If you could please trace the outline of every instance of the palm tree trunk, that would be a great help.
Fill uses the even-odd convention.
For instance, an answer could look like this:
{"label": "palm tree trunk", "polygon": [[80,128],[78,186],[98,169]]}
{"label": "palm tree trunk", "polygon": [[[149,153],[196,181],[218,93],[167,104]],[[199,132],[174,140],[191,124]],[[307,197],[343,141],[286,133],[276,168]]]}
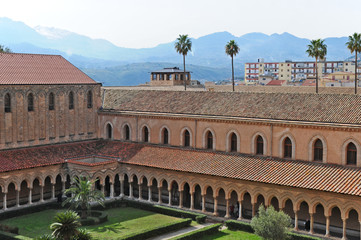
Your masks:
{"label": "palm tree trunk", "polygon": [[357,79],[357,75],[358,77],[357,72],[357,51],[355,51],[355,94],[357,94],[357,83],[358,85]]}
{"label": "palm tree trunk", "polygon": [[234,70],[233,59],[233,55],[231,55],[232,63],[232,87],[233,93],[235,91],[234,76]]}
{"label": "palm tree trunk", "polygon": [[316,93],[318,93],[318,64],[317,66],[318,60],[316,56],[315,66],[316,72]]}
{"label": "palm tree trunk", "polygon": [[186,92],[186,76],[185,61],[185,55],[183,55],[183,59],[184,71],[184,89]]}
{"label": "palm tree trunk", "polygon": [[82,204],[81,207],[81,219],[86,219],[87,217],[87,209],[85,204]]}

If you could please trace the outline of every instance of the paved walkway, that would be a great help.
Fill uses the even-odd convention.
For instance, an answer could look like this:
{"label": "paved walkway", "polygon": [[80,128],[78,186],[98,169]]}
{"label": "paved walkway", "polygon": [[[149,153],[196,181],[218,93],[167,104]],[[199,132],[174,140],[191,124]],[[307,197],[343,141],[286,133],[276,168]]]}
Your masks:
{"label": "paved walkway", "polygon": [[190,232],[203,228],[207,226],[212,225],[212,223],[206,223],[204,224],[200,224],[198,225],[185,228],[182,229],[177,231],[168,233],[152,238],[148,239],[151,240],[165,240],[173,238]]}

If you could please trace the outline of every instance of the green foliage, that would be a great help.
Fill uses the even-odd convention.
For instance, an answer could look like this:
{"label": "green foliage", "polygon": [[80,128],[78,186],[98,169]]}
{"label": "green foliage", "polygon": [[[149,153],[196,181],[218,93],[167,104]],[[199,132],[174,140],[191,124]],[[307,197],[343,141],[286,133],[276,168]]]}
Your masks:
{"label": "green foliage", "polygon": [[274,209],[273,206],[269,206],[266,210],[261,204],[258,215],[253,218],[251,222],[251,225],[257,235],[261,236],[264,240],[282,240],[287,239],[287,234],[291,225],[291,219],[288,215],[281,211],[279,212]]}
{"label": "green foliage", "polygon": [[306,52],[309,56],[310,57],[316,58],[316,62],[318,58],[319,59],[324,59],[327,54],[327,46],[328,45],[324,44],[324,40],[318,39],[316,40],[311,40],[310,44],[308,46],[308,50],[307,48]]}
{"label": "green foliage", "polygon": [[63,202],[63,206],[68,203],[70,203],[70,207],[73,209],[81,208],[81,218],[87,218],[87,210],[89,211],[91,207],[91,202],[96,202],[103,206],[105,199],[104,194],[100,191],[96,189],[93,189],[94,182],[89,180],[87,177],[76,177],[73,179],[73,183],[69,188],[65,190],[65,194],[70,193],[72,196],[68,198]]}
{"label": "green foliage", "polygon": [[238,54],[240,49],[239,49],[238,45],[234,40],[230,40],[225,47],[225,53],[231,57],[232,57],[232,58]]}
{"label": "green foliage", "polygon": [[55,237],[50,234],[46,234],[42,235],[38,237],[34,238],[34,240],[57,240]]}
{"label": "green foliage", "polygon": [[184,55],[182,56],[186,56],[188,52],[189,50],[190,52],[192,47],[192,43],[191,41],[188,37],[188,35],[179,35],[176,42],[175,43],[175,48],[178,53]]}
{"label": "green foliage", "polygon": [[91,240],[92,238],[92,237],[90,233],[87,229],[79,229],[78,234],[71,239],[74,240]]}
{"label": "green foliage", "polygon": [[190,240],[197,239],[204,236],[208,235],[212,235],[218,233],[219,230],[222,225],[223,224],[217,223],[219,224],[214,224],[197,230],[195,231],[190,232],[174,238],[171,239],[174,240]]}
{"label": "green foliage", "polygon": [[290,232],[292,233],[288,233],[289,237],[290,240],[321,240],[320,238],[311,236],[298,234],[294,233]]}
{"label": "green foliage", "polygon": [[252,227],[249,223],[233,220],[229,220],[225,222],[225,223],[228,229],[233,230],[239,230],[251,233],[254,233],[254,229]]}
{"label": "green foliage", "polygon": [[0,45],[0,53],[4,52],[5,53],[12,53],[11,49],[2,45]]}
{"label": "green foliage", "polygon": [[349,40],[346,44],[348,49],[350,50],[351,54],[354,52],[355,52],[355,95],[357,92],[357,84],[358,86],[357,79],[357,59],[357,54],[361,52],[361,34],[355,33],[351,36],[349,36]]}
{"label": "green foliage", "polygon": [[76,212],[69,210],[64,212],[60,212],[54,217],[55,223],[51,224],[50,229],[53,231],[52,234],[54,237],[66,240],[70,240],[72,236],[74,236],[78,234],[78,229],[81,225],[79,221],[79,216]]}

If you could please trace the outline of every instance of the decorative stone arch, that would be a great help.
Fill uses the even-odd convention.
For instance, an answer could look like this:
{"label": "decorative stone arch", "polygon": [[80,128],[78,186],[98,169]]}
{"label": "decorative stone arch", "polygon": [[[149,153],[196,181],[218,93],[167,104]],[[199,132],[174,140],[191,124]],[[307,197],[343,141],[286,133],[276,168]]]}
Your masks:
{"label": "decorative stone arch", "polygon": [[334,200],[332,201],[328,204],[329,205],[324,207],[325,209],[325,216],[327,212],[328,217],[329,216],[333,215],[332,214],[332,212],[333,208],[337,207],[340,211],[342,220],[343,218],[344,220],[346,216],[346,212],[345,209],[341,206],[343,206],[343,204],[337,201]]}
{"label": "decorative stone arch", "polygon": [[110,170],[109,170],[105,172],[104,175],[104,182],[107,176],[108,178],[109,176],[109,181],[110,183],[114,183],[115,174]]}
{"label": "decorative stone arch", "polygon": [[216,150],[216,135],[214,131],[212,130],[214,129],[212,129],[208,127],[209,128],[207,128],[203,131],[202,138],[202,147],[206,149],[207,147],[207,133],[210,132],[211,132],[213,137],[212,150]]}
{"label": "decorative stone arch", "polygon": [[6,187],[3,189],[3,193],[8,193],[8,191],[9,185],[13,183],[15,187],[15,191],[19,191],[20,189],[18,183],[15,181],[10,181],[8,183],[7,181]]}
{"label": "decorative stone arch", "polygon": [[347,204],[347,208],[345,208],[345,216],[348,220],[349,216],[349,214],[351,210],[353,210],[357,212],[359,219],[360,223],[361,222],[360,209],[360,207],[359,206],[354,204],[355,203],[349,203],[351,204]]}
{"label": "decorative stone arch", "polygon": [[177,180],[173,179],[174,180],[170,180],[168,183],[168,190],[170,191],[174,182],[177,184],[178,188],[179,191],[179,186],[180,186]]}
{"label": "decorative stone arch", "polygon": [[36,179],[38,179],[39,183],[39,186],[45,186],[43,184],[44,182],[44,178],[41,176],[36,176],[32,178],[31,181],[31,185],[30,185],[32,190],[33,186],[33,184]]}
{"label": "decorative stone arch", "polygon": [[295,199],[294,206],[294,210],[300,211],[298,210],[300,210],[300,206],[302,202],[306,202],[308,206],[309,209],[311,209],[311,201],[310,199],[306,197],[306,195],[304,196],[300,196]]}
{"label": "decorative stone arch", "polygon": [[[321,204],[324,209],[326,211],[327,207],[327,202],[322,199],[318,197],[313,199],[312,200],[310,204],[309,203],[309,208],[312,213],[315,213],[316,211],[316,207]],[[325,213],[326,216],[326,212]]]}
{"label": "decorative stone arch", "polygon": [[361,147],[359,141],[351,137],[351,138],[346,139],[343,144],[341,150],[341,157],[342,161],[341,164],[343,165],[347,165],[347,148],[348,144],[352,142],[356,147],[357,151],[357,153],[356,166],[359,167],[361,166]]}
{"label": "decorative stone arch", "polygon": [[251,150],[252,154],[256,155],[257,153],[257,140],[258,136],[261,136],[263,140],[263,155],[267,156],[267,140],[266,135],[262,132],[258,131],[252,136],[251,145]]}
{"label": "decorative stone arch", "polygon": [[185,143],[184,134],[186,130],[189,132],[190,136],[190,142],[189,147],[193,147],[193,134],[189,127],[183,127],[180,132],[180,146],[183,147],[184,147],[185,144],[183,143]]}
{"label": "decorative stone arch", "polygon": [[207,193],[207,189],[210,187],[212,190],[214,196],[215,192],[215,189],[212,185],[208,184],[204,185],[204,187],[201,187],[201,191],[202,195],[206,195]]}
{"label": "decorative stone arch", "polygon": [[132,131],[133,133],[131,125],[129,122],[124,122],[121,127],[121,136],[122,140],[126,140],[125,127],[128,126],[129,130],[129,137],[128,141],[131,141],[132,139]]}
{"label": "decorative stone arch", "polygon": [[285,141],[287,137],[291,140],[292,146],[292,154],[291,159],[294,160],[296,159],[296,143],[295,139],[291,133],[287,133],[283,135],[282,136],[279,140],[279,157],[283,159],[284,159],[284,141]]}
{"label": "decorative stone arch", "polygon": [[231,135],[234,133],[236,135],[237,139],[237,148],[236,152],[240,152],[241,150],[241,146],[240,144],[241,140],[240,135],[237,130],[233,129],[229,130],[226,136],[226,150],[227,152],[231,152]]}
{"label": "decorative stone arch", "polygon": [[158,183],[158,187],[163,187],[163,182],[166,181],[169,188],[169,183],[170,183],[169,179],[164,178],[166,177],[161,177],[159,181],[156,183]]}
{"label": "decorative stone arch", "polygon": [[170,142],[171,136],[170,138],[171,134],[169,127],[167,125],[163,125],[160,129],[159,134],[159,144],[164,144],[163,141],[164,134],[164,130],[165,128],[168,132],[168,143],[165,145],[171,145]]}
{"label": "decorative stone arch", "polygon": [[199,183],[191,183],[193,184],[189,183],[188,183],[190,186],[190,191],[195,192],[195,189],[197,185],[199,186],[201,190],[201,194],[203,194],[203,188],[201,184]]}
{"label": "decorative stone arch", "polygon": [[308,160],[312,162],[313,160],[314,162],[314,145],[317,140],[320,139],[321,143],[322,141],[323,153],[322,162],[325,163],[327,163],[327,142],[325,138],[322,135],[318,134],[317,134],[310,139],[308,149]]}
{"label": "decorative stone arch", "polygon": [[144,135],[143,130],[144,132],[144,127],[147,127],[148,131],[148,141],[146,142],[150,142],[151,136],[151,128],[147,125],[149,124],[142,124],[140,127],[139,136],[140,142],[144,142],[143,135]]}
{"label": "decorative stone arch", "polygon": [[293,206],[295,205],[295,199],[293,195],[288,192],[287,191],[284,195],[283,193],[279,199],[279,204],[281,209],[284,208],[287,201],[288,200],[290,200],[291,201]]}
{"label": "decorative stone arch", "polygon": [[106,177],[103,173],[97,172],[92,176],[93,181],[95,181],[98,177],[99,181],[99,184],[103,186],[105,183],[105,179]]}
{"label": "decorative stone arch", "polygon": [[149,178],[148,183],[148,187],[152,186],[153,181],[156,180],[157,181],[157,185],[158,185],[158,181],[156,177],[152,176],[147,178],[148,180]]}
{"label": "decorative stone arch", "polygon": [[231,197],[231,195],[233,191],[236,192],[238,199],[239,201],[239,195],[240,195],[236,188],[232,187],[227,189],[226,188],[225,193],[226,199],[230,199]]}
{"label": "decorative stone arch", "polygon": [[55,178],[52,172],[51,174],[48,174],[44,175],[43,181],[43,185],[45,185],[45,181],[48,176],[50,179],[51,184],[55,184],[55,180],[56,176]]}
{"label": "decorative stone arch", "polygon": [[250,190],[244,189],[242,189],[237,192],[239,200],[242,201],[244,200],[244,196],[247,192],[249,194],[252,199],[252,194],[248,191]]}
{"label": "decorative stone arch", "polygon": [[271,204],[271,200],[274,198],[276,198],[278,202],[279,208],[281,204],[280,203],[281,200],[280,197],[276,196],[280,194],[278,191],[271,190],[267,192],[263,195],[265,199],[265,205],[270,206]]}
{"label": "decorative stone arch", "polygon": [[[106,121],[104,125],[104,131],[103,129],[104,135],[103,134],[104,138],[105,139],[113,139],[114,137],[114,127],[112,123],[113,122],[107,121]],[[111,128],[111,135],[109,138],[108,127],[109,125]]]}

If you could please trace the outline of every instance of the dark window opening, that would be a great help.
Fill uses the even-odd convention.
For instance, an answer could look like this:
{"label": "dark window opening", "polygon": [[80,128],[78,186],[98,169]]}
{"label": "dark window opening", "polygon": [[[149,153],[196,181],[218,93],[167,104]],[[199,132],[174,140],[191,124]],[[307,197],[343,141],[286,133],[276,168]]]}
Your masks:
{"label": "dark window opening", "polygon": [[352,142],[348,144],[347,149],[347,165],[356,165],[357,159],[357,149],[354,143],[352,143]]}
{"label": "dark window opening", "polygon": [[262,136],[258,136],[256,140],[256,154],[263,155],[264,153],[264,142]]}
{"label": "dark window opening", "polygon": [[7,113],[11,112],[11,98],[9,93],[8,92],[5,96],[5,107],[4,105],[5,109],[6,114]]}
{"label": "dark window opening", "polygon": [[207,149],[213,149],[213,134],[209,131],[208,130],[207,137]]}
{"label": "dark window opening", "polygon": [[235,133],[232,133],[231,138],[231,147],[230,151],[232,152],[236,152],[237,150],[237,137]]}
{"label": "dark window opening", "polygon": [[107,124],[107,129],[106,127],[107,135],[107,139],[112,139],[112,126],[109,124]]}
{"label": "dark window opening", "polygon": [[69,95],[69,109],[71,109],[69,110],[74,109],[74,96],[73,92],[70,92]]}
{"label": "dark window opening", "polygon": [[55,108],[55,99],[53,98],[55,98],[53,93],[50,93],[49,96],[49,110],[54,110]]}
{"label": "dark window opening", "polygon": [[188,130],[185,130],[184,133],[184,145],[185,147],[189,147],[190,145],[190,134]]}
{"label": "dark window opening", "polygon": [[93,103],[92,92],[89,90],[87,94],[87,108],[92,108],[93,107]]}
{"label": "dark window opening", "polygon": [[284,141],[284,158],[292,158],[292,143],[290,139],[290,138],[287,137]]}
{"label": "dark window opening", "polygon": [[168,144],[169,142],[168,135],[168,131],[165,127],[163,130],[163,144]]}
{"label": "dark window opening", "polygon": [[321,161],[322,163],[323,159],[323,145],[321,140],[319,139],[317,139],[314,145],[314,161]]}
{"label": "dark window opening", "polygon": [[149,131],[147,127],[144,127],[143,130],[143,140],[144,142],[148,142],[149,140]]}
{"label": "dark window opening", "polygon": [[32,93],[31,92],[28,96],[28,109],[29,113],[30,111],[34,111],[34,98]]}
{"label": "dark window opening", "polygon": [[130,129],[128,125],[125,125],[124,132],[125,130],[125,140],[130,140]]}

